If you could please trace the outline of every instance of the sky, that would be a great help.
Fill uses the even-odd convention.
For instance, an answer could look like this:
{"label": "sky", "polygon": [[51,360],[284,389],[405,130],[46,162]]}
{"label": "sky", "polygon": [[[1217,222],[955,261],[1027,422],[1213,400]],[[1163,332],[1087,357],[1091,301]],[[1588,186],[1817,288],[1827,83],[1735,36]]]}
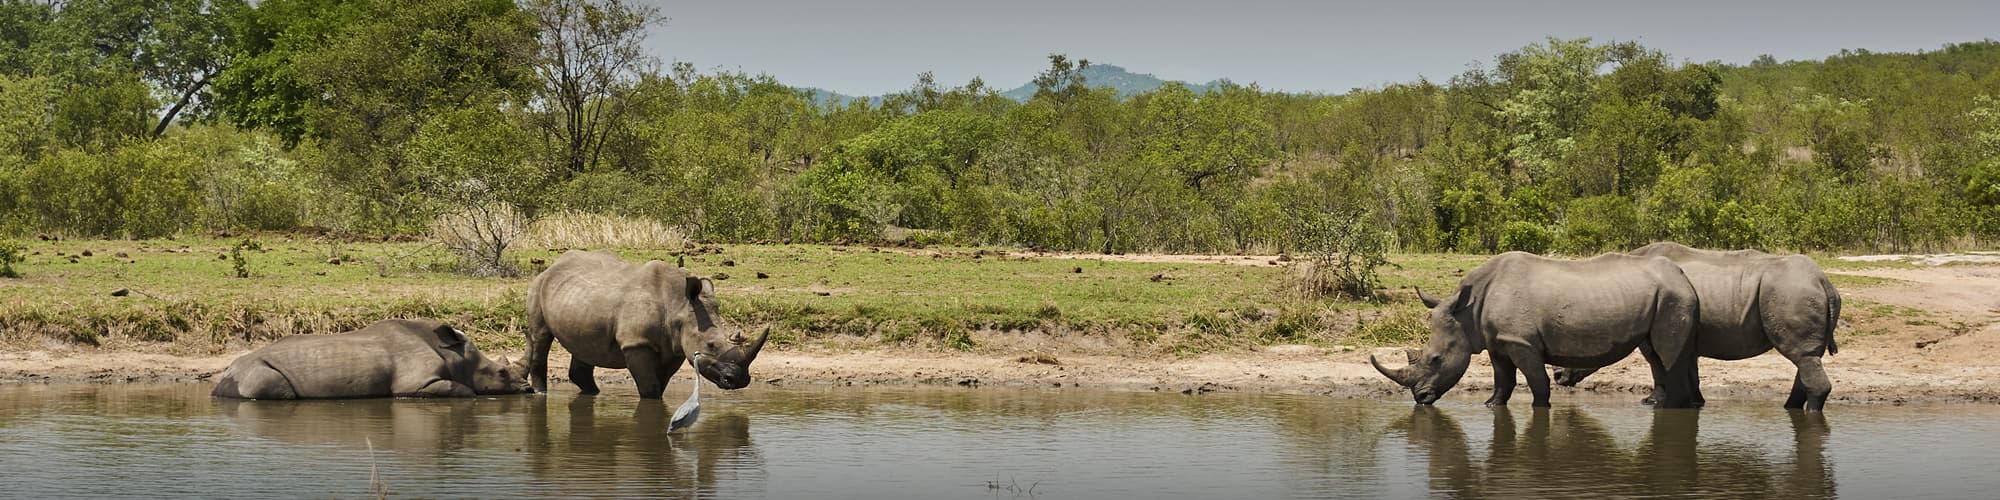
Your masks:
{"label": "sky", "polygon": [[1222,78],[1275,90],[1334,93],[1426,78],[1442,82],[1476,64],[1490,65],[1495,56],[1550,37],[1635,41],[1683,61],[1745,63],[1764,53],[1781,60],[1820,59],[1846,48],[1896,53],[1936,49],[1947,43],[2000,38],[2000,0],[1960,1],[1712,1],[1337,1],[1209,0],[1108,1],[1008,0],[981,2],[898,0],[846,1],[780,0],[638,0],[657,7],[668,21],[650,32],[646,48],[663,62],[689,62],[702,71],[728,70],[771,75],[789,86],[823,88],[850,95],[876,95],[908,89],[921,71],[932,71],[940,85],[957,86],[976,76],[1003,90],[1022,84],[1047,66],[1047,54],[1062,53],[1168,79],[1200,83]]}

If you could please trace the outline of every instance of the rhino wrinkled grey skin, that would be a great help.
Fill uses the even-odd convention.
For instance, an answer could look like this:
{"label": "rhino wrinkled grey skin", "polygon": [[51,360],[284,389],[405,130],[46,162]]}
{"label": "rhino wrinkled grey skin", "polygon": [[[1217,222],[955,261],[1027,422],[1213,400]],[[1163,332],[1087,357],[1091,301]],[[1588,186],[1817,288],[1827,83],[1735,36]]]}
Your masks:
{"label": "rhino wrinkled grey skin", "polygon": [[1517,370],[1526,378],[1537,407],[1549,406],[1549,380],[1546,366],[1599,367],[1614,363],[1639,347],[1651,365],[1656,385],[1664,392],[1660,407],[1692,407],[1695,392],[1693,334],[1698,304],[1694,288],[1676,265],[1664,258],[1608,254],[1584,260],[1556,260],[1521,252],[1509,252],[1497,256],[1465,275],[1455,293],[1440,300],[1418,293],[1428,308],[1431,335],[1423,351],[1405,350],[1408,366],[1390,370],[1371,355],[1371,362],[1378,371],[1410,391],[1418,404],[1431,404],[1461,380],[1473,354],[1489,351],[1494,371],[1494,392],[1487,405],[1505,405],[1515,387]]}
{"label": "rhino wrinkled grey skin", "polygon": [[[1793,387],[1784,407],[1820,411],[1831,390],[1831,383],[1824,371],[1820,357],[1838,352],[1833,335],[1841,311],[1841,297],[1818,265],[1803,255],[1774,255],[1754,250],[1716,251],[1697,249],[1670,242],[1658,242],[1639,248],[1631,254],[1664,257],[1678,264],[1693,284],[1700,299],[1700,314],[1696,332],[1696,354],[1701,357],[1724,360],[1741,360],[1762,354],[1774,348],[1797,366]],[[1576,385],[1596,369],[1567,367],[1555,369],[1554,377],[1559,385]]]}
{"label": "rhino wrinkled grey skin", "polygon": [[768,328],[755,339],[745,339],[737,328],[720,325],[713,284],[678,267],[656,260],[637,264],[627,263],[608,251],[568,251],[534,279],[526,301],[529,379],[536,392],[546,392],[548,352],[555,341],[571,354],[570,379],[586,394],[598,393],[593,373],[596,367],[630,370],[641,399],[660,399],[667,382],[684,360],[695,367],[699,374],[724,389],[739,389],[750,384],[749,368],[769,335]]}
{"label": "rhino wrinkled grey skin", "polygon": [[486,357],[462,333],[439,321],[423,319],[392,319],[377,322],[357,331],[327,335],[293,335],[237,358],[219,377],[212,396],[251,399],[301,399],[391,397],[468,397],[478,395],[528,393],[524,365]]}

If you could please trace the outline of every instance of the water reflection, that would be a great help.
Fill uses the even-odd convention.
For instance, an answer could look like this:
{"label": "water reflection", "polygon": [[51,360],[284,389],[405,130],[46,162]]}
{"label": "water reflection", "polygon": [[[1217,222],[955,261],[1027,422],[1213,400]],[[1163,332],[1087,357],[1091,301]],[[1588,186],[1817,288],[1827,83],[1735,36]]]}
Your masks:
{"label": "water reflection", "polygon": [[694,427],[671,434],[666,432],[672,409],[663,401],[574,395],[564,402],[559,395],[540,399],[527,409],[527,441],[522,450],[526,454],[529,470],[539,483],[553,489],[556,495],[661,496],[713,496],[721,479],[746,479],[748,483],[731,489],[731,495],[755,495],[763,474],[762,460],[750,436],[750,418],[742,414],[710,409]]}
{"label": "water reflection", "polygon": [[0,386],[0,497],[277,497],[366,495],[376,465],[395,497],[613,497],[934,498],[1011,496],[988,488],[991,481],[1033,486],[1046,498],[1377,498],[1440,497],[1624,498],[1658,496],[1813,498],[1989,497],[2000,488],[1992,448],[2000,444],[2000,408],[1989,405],[1843,406],[1836,438],[1824,415],[1737,404],[1696,411],[1656,411],[1634,407],[1622,398],[1563,408],[1412,407],[1406,402],[1240,394],[1181,395],[1061,390],[849,388],[839,387],[761,388],[707,396],[702,421],[686,432],[664,433],[675,403],[569,393],[457,400],[243,401],[210,399],[205,386]]}
{"label": "water reflection", "polygon": [[1829,428],[1823,414],[1794,411],[1789,415],[1795,441],[1791,457],[1769,457],[1760,446],[1699,438],[1700,410],[1652,410],[1649,430],[1635,447],[1622,447],[1608,427],[1582,409],[1535,409],[1520,418],[1508,407],[1491,408],[1493,434],[1483,453],[1477,453],[1456,418],[1436,407],[1420,406],[1390,428],[1401,433],[1426,456],[1432,494],[1466,498],[1502,496],[1572,497],[1636,497],[1692,493],[1733,497],[1828,498],[1836,496],[1832,468],[1823,455]]}
{"label": "water reflection", "polygon": [[394,451],[404,455],[438,457],[457,450],[501,445],[507,440],[502,434],[486,428],[491,420],[480,416],[496,416],[519,412],[523,407],[534,403],[529,397],[511,396],[474,399],[390,399],[259,401],[218,398],[212,400],[221,414],[229,418],[238,430],[266,439],[294,444]]}

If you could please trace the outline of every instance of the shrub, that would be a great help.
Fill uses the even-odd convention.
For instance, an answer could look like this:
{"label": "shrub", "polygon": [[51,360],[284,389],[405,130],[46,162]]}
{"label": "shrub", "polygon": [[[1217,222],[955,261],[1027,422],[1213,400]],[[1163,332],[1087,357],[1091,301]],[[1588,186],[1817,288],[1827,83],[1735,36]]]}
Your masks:
{"label": "shrub", "polygon": [[434,239],[460,256],[463,271],[478,276],[515,276],[519,272],[514,265],[503,258],[504,251],[524,234],[528,225],[527,219],[509,205],[497,202],[465,207],[439,215],[430,226],[430,233]]}
{"label": "shrub", "polygon": [[1639,222],[1636,207],[1631,199],[1618,195],[1605,195],[1578,199],[1569,202],[1561,233],[1554,248],[1565,253],[1576,255],[1588,255],[1602,252],[1623,250],[1636,246]]}
{"label": "shrub", "polygon": [[1501,251],[1519,251],[1539,254],[1546,253],[1555,240],[1554,232],[1539,224],[1523,221],[1510,221],[1503,226],[1499,245]]}
{"label": "shrub", "polygon": [[0,278],[19,278],[20,274],[13,268],[14,264],[25,262],[26,248],[12,241],[0,240]]}
{"label": "shrub", "polygon": [[1306,258],[1294,262],[1293,286],[1306,297],[1337,296],[1357,300],[1374,299],[1378,282],[1377,269],[1389,263],[1384,255],[1391,236],[1368,225],[1369,215],[1366,211],[1328,212],[1293,211],[1289,214],[1295,243]]}

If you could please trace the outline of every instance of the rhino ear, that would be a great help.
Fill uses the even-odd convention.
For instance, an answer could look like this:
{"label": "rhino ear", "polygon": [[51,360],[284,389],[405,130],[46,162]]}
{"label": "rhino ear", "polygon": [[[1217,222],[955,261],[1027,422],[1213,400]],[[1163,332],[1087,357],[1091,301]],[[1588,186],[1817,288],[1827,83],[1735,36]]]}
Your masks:
{"label": "rhino ear", "polygon": [[687,301],[691,304],[700,304],[705,280],[699,277],[690,276],[686,278],[685,291]]}
{"label": "rhino ear", "polygon": [[1468,285],[1464,285],[1458,290],[1448,311],[1453,313],[1457,313],[1469,306],[1473,295],[1473,288]]}
{"label": "rhino ear", "polygon": [[447,324],[440,323],[438,327],[434,329],[432,333],[438,338],[439,346],[447,348],[455,347],[465,342],[465,336]]}

